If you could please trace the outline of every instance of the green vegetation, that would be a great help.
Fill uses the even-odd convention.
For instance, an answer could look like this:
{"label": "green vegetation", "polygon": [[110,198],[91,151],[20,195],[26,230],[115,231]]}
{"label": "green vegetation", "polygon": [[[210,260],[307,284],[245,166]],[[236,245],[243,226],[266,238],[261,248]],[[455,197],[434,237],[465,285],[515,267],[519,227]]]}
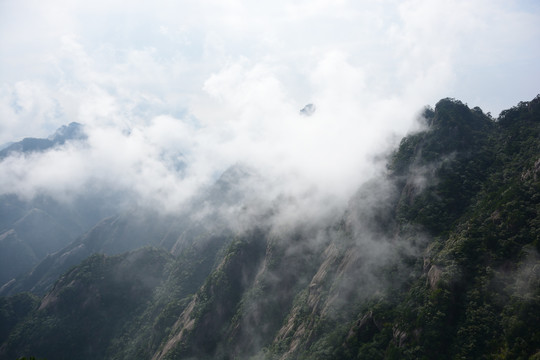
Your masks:
{"label": "green vegetation", "polygon": [[172,257],[163,251],[148,248],[118,256],[108,257],[97,254],[92,256],[60,278],[52,290],[41,301],[39,308],[35,309],[32,315],[18,324],[10,334],[2,355],[3,358],[12,358],[29,353],[48,358],[60,359],[85,358],[103,358],[110,340],[121,327],[124,322],[135,314],[141,306],[145,306],[155,288],[159,283],[167,263],[172,261]]}
{"label": "green vegetation", "polygon": [[0,297],[0,342],[4,342],[8,337],[10,333],[18,322],[22,319],[26,318],[39,304],[39,300],[36,296],[29,293],[23,293],[7,298]]}
{"label": "green vegetation", "polygon": [[[432,125],[428,130],[404,139],[390,166],[400,175],[417,172],[416,167],[432,165],[434,182],[417,193],[413,183],[402,181],[404,191],[396,207],[401,226],[413,223],[421,225],[433,239],[424,253],[423,275],[411,283],[409,290],[400,294],[379,318],[391,318],[370,341],[359,331],[356,342],[346,342],[349,355],[356,353],[356,358],[465,359],[498,358],[527,359],[537,354],[540,348],[540,261],[539,255],[540,163],[540,96],[501,114],[499,121],[488,124],[489,118],[476,109],[467,114],[463,104],[447,99],[440,101],[428,122]],[[448,126],[437,126],[442,119],[459,135],[463,129],[446,121],[456,114],[469,120],[467,142],[460,136],[448,136]]]}

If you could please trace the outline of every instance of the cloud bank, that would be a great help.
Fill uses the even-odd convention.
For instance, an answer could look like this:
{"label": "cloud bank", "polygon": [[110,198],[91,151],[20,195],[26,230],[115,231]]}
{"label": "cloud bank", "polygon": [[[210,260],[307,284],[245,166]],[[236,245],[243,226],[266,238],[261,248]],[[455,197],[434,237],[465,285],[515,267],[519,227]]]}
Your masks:
{"label": "cloud bank", "polygon": [[[296,212],[325,208],[330,210],[345,203],[358,186],[383,168],[372,159],[394,145],[396,140],[417,126],[413,120],[420,108],[449,95],[496,113],[520,100],[532,98],[538,90],[540,47],[540,8],[533,2],[473,1],[378,1],[369,3],[344,1],[249,2],[245,1],[167,1],[147,2],[99,1],[95,2],[63,1],[42,2],[28,1],[0,3],[0,47],[4,55],[0,61],[0,144],[29,136],[45,137],[61,125],[74,121],[85,124],[89,136],[86,144],[72,143],[45,153],[7,158],[0,163],[0,191],[30,197],[42,192],[65,200],[87,189],[115,189],[129,193],[138,204],[149,204],[174,212],[202,188],[214,182],[224,170],[235,164],[243,164],[259,173],[251,188],[270,202],[278,196],[297,198]],[[307,118],[298,112],[309,102],[318,110]]]}

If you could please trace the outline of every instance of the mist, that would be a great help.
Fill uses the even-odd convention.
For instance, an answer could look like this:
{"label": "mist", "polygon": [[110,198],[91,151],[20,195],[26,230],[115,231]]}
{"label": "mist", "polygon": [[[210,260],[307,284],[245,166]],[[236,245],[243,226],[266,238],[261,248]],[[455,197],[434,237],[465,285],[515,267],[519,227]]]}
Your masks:
{"label": "mist", "polygon": [[[110,191],[126,194],[123,205],[147,207],[165,213],[178,212],[233,165],[247,168],[253,176],[242,180],[244,199],[237,206],[252,215],[266,212],[277,199],[290,199],[280,205],[278,220],[294,222],[297,216],[315,219],[343,210],[358,186],[384,171],[384,157],[403,135],[421,126],[415,121],[421,108],[444,96],[453,95],[496,112],[508,105],[499,101],[502,95],[478,90],[504,84],[507,89],[516,89],[515,98],[528,98],[540,75],[535,64],[540,49],[530,46],[540,34],[537,7],[525,2],[512,5],[480,1],[470,2],[387,1],[360,5],[347,2],[266,3],[256,6],[243,2],[222,4],[211,1],[172,3],[164,1],[151,5],[138,1],[127,7],[120,1],[88,3],[56,1],[46,4],[26,0],[20,4],[2,3],[1,48],[8,56],[1,59],[0,144],[28,137],[46,137],[61,125],[76,121],[84,125],[88,138],[83,142],[72,142],[41,153],[9,156],[0,163],[0,193],[13,193],[28,200],[41,193],[67,203],[82,194]],[[478,67],[487,61],[491,74],[501,69],[525,48],[523,73],[527,73],[527,81],[479,74]],[[461,80],[474,73],[483,79],[472,89]],[[317,110],[305,117],[301,111],[309,103]],[[232,208],[221,212],[238,214]]]}
{"label": "mist", "polygon": [[[0,297],[12,323],[2,327],[0,357],[17,358],[28,355],[53,358],[57,355],[93,358],[266,358],[348,358],[365,356],[425,358],[445,357],[480,358],[472,352],[485,340],[485,355],[503,357],[532,344],[527,356],[537,354],[534,319],[510,298],[529,301],[538,285],[538,250],[521,247],[537,235],[536,194],[537,149],[530,131],[537,131],[538,98],[507,113],[507,129],[495,120],[498,113],[536,95],[540,81],[540,6],[534,1],[471,0],[289,1],[110,1],[0,1]],[[58,128],[76,122],[84,134],[39,151],[5,152],[1,150],[25,138],[50,139],[36,143],[50,145]],[[28,311],[16,315],[10,305],[26,297]],[[501,294],[490,293],[489,274]],[[531,326],[511,329],[523,319]],[[492,329],[492,338],[477,329]]]}

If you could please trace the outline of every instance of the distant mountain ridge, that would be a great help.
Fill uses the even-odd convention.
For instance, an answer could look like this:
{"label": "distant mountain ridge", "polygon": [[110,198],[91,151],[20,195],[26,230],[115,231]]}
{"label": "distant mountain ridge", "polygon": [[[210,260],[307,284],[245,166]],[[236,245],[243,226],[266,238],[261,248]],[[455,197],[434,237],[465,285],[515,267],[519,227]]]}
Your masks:
{"label": "distant mountain ridge", "polygon": [[[221,238],[230,236],[231,230],[219,212],[220,207],[236,204],[242,201],[242,195],[238,188],[239,184],[254,174],[238,164],[223,173],[213,185],[203,191],[183,210],[175,214],[166,215],[157,213],[151,209],[124,209],[105,218],[97,220],[94,226],[65,242],[60,246],[56,246],[55,251],[49,251],[35,255],[17,256],[17,264],[10,260],[8,256],[18,254],[14,245],[13,249],[6,247],[4,254],[8,255],[5,265],[8,270],[3,272],[0,284],[0,296],[12,295],[24,291],[29,291],[40,295],[49,290],[59,276],[70,268],[95,253],[114,255],[146,246],[153,246],[167,250],[176,255],[195,241],[206,241],[217,237]],[[41,235],[45,227],[37,227],[27,241],[38,243],[45,240]],[[202,211],[205,215],[198,215],[199,220],[193,220],[192,215]],[[64,221],[72,221],[71,214],[64,214]],[[76,207],[84,207],[84,201]],[[55,223],[52,217],[50,223]],[[0,237],[0,247],[3,241]]]}
{"label": "distant mountain ridge", "polygon": [[[75,239],[107,213],[102,208],[101,204],[97,204],[91,199],[79,198],[79,204],[75,203],[70,205],[62,204],[48,196],[40,195],[27,201],[13,194],[0,195],[0,287],[12,279],[30,270],[46,256],[59,250]],[[73,141],[83,141],[87,139],[83,125],[73,122],[60,128],[47,138],[26,138],[21,141],[14,143],[0,151],[0,162],[11,156],[26,155],[46,151]]]}
{"label": "distant mountain ridge", "polygon": [[79,140],[83,140],[87,138],[87,136],[84,131],[84,126],[75,122],[73,122],[68,125],[64,125],[46,139],[42,138],[24,138],[23,140],[11,144],[0,151],[0,160],[16,153],[28,153],[44,151],[59,145],[63,145],[66,141]]}

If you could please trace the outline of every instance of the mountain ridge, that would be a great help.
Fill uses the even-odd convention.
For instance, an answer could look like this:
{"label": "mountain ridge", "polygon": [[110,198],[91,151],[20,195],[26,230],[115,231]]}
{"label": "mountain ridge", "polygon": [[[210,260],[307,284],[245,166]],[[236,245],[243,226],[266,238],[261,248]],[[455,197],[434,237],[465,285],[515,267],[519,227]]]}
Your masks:
{"label": "mountain ridge", "polygon": [[55,133],[46,138],[25,138],[20,141],[12,143],[6,147],[0,150],[0,160],[13,155],[16,153],[27,154],[35,152],[39,152],[47,150],[56,146],[62,145],[69,141],[79,141],[87,139],[87,136],[84,131],[84,126],[76,122],[73,122],[67,125],[64,125],[57,129]]}

